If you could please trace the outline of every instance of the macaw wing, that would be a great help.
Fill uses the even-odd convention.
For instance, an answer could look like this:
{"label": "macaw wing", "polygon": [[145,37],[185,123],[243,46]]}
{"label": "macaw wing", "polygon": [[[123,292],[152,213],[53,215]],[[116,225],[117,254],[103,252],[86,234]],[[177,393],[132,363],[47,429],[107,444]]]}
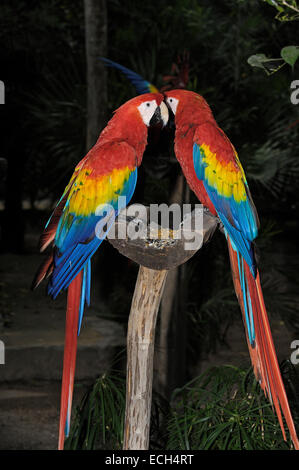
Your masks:
{"label": "macaw wing", "polygon": [[107,173],[101,174],[95,172],[87,160],[77,173],[68,191],[68,196],[57,227],[54,244],[54,268],[48,287],[49,294],[55,298],[61,290],[66,288],[94,253],[106,236],[119,211],[128,204],[134,192],[137,180],[137,168],[127,166],[115,169]]}
{"label": "macaw wing", "polygon": [[153,93],[158,93],[159,91],[154,85],[147,81],[141,76],[135,72],[113,61],[103,57],[99,58],[107,65],[117,69],[123,73],[131,82],[134,86],[135,87],[138,94]]}
{"label": "macaw wing", "polygon": [[84,164],[87,157],[86,155],[79,163],[76,167],[72,176],[70,180],[54,210],[46,224],[43,232],[40,237],[39,244],[39,248],[42,253],[53,241],[54,241],[59,221],[68,198],[69,193],[72,187],[73,183],[79,172],[81,168]]}
{"label": "macaw wing", "polygon": [[204,187],[216,210],[223,224],[226,231],[235,245],[242,255],[255,274],[255,261],[252,246],[252,242],[257,236],[259,223],[257,213],[251,197],[249,189],[244,172],[235,149],[221,129],[211,123],[208,122],[198,127],[194,137],[193,156],[194,169],[198,178],[203,181]]}

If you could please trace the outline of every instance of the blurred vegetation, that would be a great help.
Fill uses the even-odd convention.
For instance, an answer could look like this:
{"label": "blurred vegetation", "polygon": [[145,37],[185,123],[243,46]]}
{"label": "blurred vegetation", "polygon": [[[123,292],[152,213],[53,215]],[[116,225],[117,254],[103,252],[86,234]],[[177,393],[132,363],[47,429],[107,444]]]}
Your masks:
{"label": "blurred vegetation", "polygon": [[275,18],[281,21],[293,21],[299,19],[299,6],[297,0],[263,0],[266,2],[277,10],[278,13],[277,13]]}
{"label": "blurred vegetation", "polygon": [[[254,378],[252,372],[229,366],[211,368],[181,388],[174,391],[170,403],[167,403],[154,393],[152,407],[150,449],[187,450],[291,450],[292,446],[290,440],[284,441],[282,433],[277,424],[277,418],[271,406]],[[125,405],[125,378],[115,373],[111,375],[104,375],[99,378],[83,398],[81,404],[77,407],[70,435],[64,447],[69,450],[122,449]]]}
{"label": "blurred vegetation", "polygon": [[115,373],[112,375],[105,374],[98,378],[88,392],[84,396],[80,405],[76,410],[75,418],[71,430],[70,435],[65,444],[65,449],[79,449],[92,450],[97,448],[106,449],[122,449],[122,444],[126,394],[125,379],[120,375]]}
{"label": "blurred vegetation", "polygon": [[[290,83],[298,77],[299,61],[290,66],[278,67],[275,74],[266,75],[261,68],[250,66],[247,59],[256,54],[265,54],[267,58],[279,57],[283,48],[290,45],[297,46],[298,29],[296,1],[249,0],[161,0],[158,4],[149,2],[108,0],[108,57],[134,70],[159,87],[180,52],[188,50],[190,54],[190,77],[189,88],[202,94],[210,104],[216,119],[232,141],[240,156],[261,221],[260,235],[257,243],[266,303],[269,313],[280,317],[294,335],[299,332],[298,263],[298,235],[299,193],[297,189],[299,172],[299,108],[290,102]],[[8,160],[13,168],[9,189],[0,188],[1,198],[30,199],[34,221],[38,227],[42,217],[45,222],[55,201],[59,198],[76,164],[85,154],[86,93],[83,2],[79,0],[50,0],[46,2],[14,0],[0,5],[1,77],[6,86],[6,105],[1,107],[3,138],[0,157]],[[271,410],[246,374],[231,368],[203,376],[177,393],[169,424],[168,447],[194,448],[286,448],[274,426]],[[227,330],[235,320],[241,321],[231,279],[226,243],[222,234],[218,233],[186,266],[185,287],[188,291],[186,311],[188,322],[188,364],[192,367],[203,351],[215,350],[220,342],[225,343]],[[83,421],[76,421],[72,445],[82,448],[95,447],[99,436],[104,447],[112,442],[120,447],[121,437],[119,423],[122,418],[123,390],[119,383],[102,376],[82,405]],[[149,145],[134,199],[141,203],[167,202],[180,169],[173,155],[171,131],[166,131],[159,146]],[[126,323],[136,276],[136,268],[114,252],[108,244],[103,245],[100,252],[102,296],[110,292],[106,299],[109,316]],[[108,69],[108,115],[122,103],[136,94],[135,90],[118,71]],[[21,220],[15,216],[5,227],[11,233],[3,242],[2,249],[18,250],[20,241],[13,236]],[[202,389],[203,384],[217,391],[218,399],[206,405],[207,395]],[[96,396],[105,397],[107,386],[112,395],[86,411],[87,402]],[[42,199],[48,200],[48,209],[43,215],[35,208]],[[102,414],[100,435],[91,425]],[[228,400],[235,380],[239,385],[233,400]],[[78,437],[83,428],[89,430],[88,439]]]}
{"label": "blurred vegetation", "polygon": [[173,406],[168,425],[169,440],[167,445],[167,449],[208,450],[264,450],[291,449],[290,442],[285,442],[281,432],[277,425],[277,418],[272,409],[270,403],[266,400],[251,371],[246,371],[233,367],[226,366],[210,369],[175,393],[172,400]]}
{"label": "blurred vegetation", "polygon": [[[269,58],[263,53],[253,55],[248,58],[248,62],[251,66],[263,69],[268,75],[275,73],[287,64],[293,68],[299,57],[299,45],[290,45],[282,48],[280,52],[280,58]],[[299,7],[296,0],[287,1],[285,0],[263,0],[275,8],[278,12],[275,18],[283,22],[299,20]]]}
{"label": "blurred vegetation", "polygon": [[[295,249],[299,199],[296,183],[299,175],[298,140],[299,133],[298,108],[290,103],[290,84],[298,70],[298,62],[293,68],[285,67],[269,77],[260,69],[250,67],[247,61],[251,55],[262,52],[274,58],[287,44],[296,44],[298,23],[294,21],[277,21],[272,3],[259,0],[217,0],[212,3],[207,0],[161,0],[158,13],[156,6],[129,0],[125,6],[119,0],[110,0],[108,4],[108,57],[133,69],[158,86],[163,85],[162,77],[170,72],[171,65],[184,49],[190,52],[190,88],[204,95],[211,106],[217,120],[239,152],[261,220],[260,245],[261,269],[263,280],[270,276],[278,284],[274,303],[272,283],[265,283],[266,302],[271,305],[270,312],[277,311],[290,327],[297,329],[298,297],[295,287],[298,280],[294,257],[288,255],[290,249]],[[86,88],[85,77],[84,16],[82,0],[28,2],[15,0],[1,5],[1,19],[0,38],[3,45],[1,56],[8,103],[4,125],[4,139],[1,156],[11,161],[21,174],[17,187],[10,188],[16,197],[23,187],[22,198],[29,198],[34,212],[38,200],[47,199],[49,207],[59,198],[75,165],[85,153]],[[225,242],[221,235],[216,235],[211,243],[188,264],[186,282],[189,291],[187,311],[190,324],[196,326],[203,348],[210,348],[222,338],[239,310],[233,293]],[[166,202],[180,170],[172,152],[171,132],[166,132],[158,146],[150,146],[141,171],[134,199],[141,203]],[[102,284],[111,283],[113,294],[107,300],[110,314],[126,322],[136,271],[135,266],[129,266],[126,284],[119,283],[120,272],[109,268],[111,249],[103,246],[109,255],[101,254],[106,271]],[[134,96],[135,90],[119,72],[109,68],[108,116],[125,100]],[[192,194],[192,202],[197,202]]]}

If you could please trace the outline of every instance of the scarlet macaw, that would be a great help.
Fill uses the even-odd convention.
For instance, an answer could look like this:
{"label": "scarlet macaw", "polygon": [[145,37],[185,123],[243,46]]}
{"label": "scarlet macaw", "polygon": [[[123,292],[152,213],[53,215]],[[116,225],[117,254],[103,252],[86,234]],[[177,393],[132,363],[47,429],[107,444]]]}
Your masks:
{"label": "scarlet macaw", "polygon": [[234,147],[226,135],[218,126],[208,104],[201,95],[186,90],[174,90],[165,92],[166,102],[175,116],[175,153],[190,187],[203,205],[221,220],[227,240],[230,257],[233,281],[242,312],[250,354],[256,378],[275,407],[284,438],[286,438],[282,419],[281,409],[285,417],[295,448],[299,450],[299,443],[284,386],[281,376],[265,307],[254,250],[253,241],[257,236],[259,223],[256,209],[253,202],[242,166]]}
{"label": "scarlet macaw", "polygon": [[78,164],[61,198],[47,224],[40,240],[40,251],[44,251],[48,246],[52,245],[51,254],[41,266],[33,282],[33,288],[37,287],[43,279],[49,278],[48,293],[55,299],[62,290],[68,289],[61,401],[58,449],[63,449],[65,436],[69,431],[76,359],[77,337],[79,333],[85,304],[90,302],[90,259],[100,245],[107,233],[119,210],[128,204],[134,192],[137,179],[137,169],[140,165],[147,142],[148,127],[159,122],[166,124],[168,119],[168,110],[163,100],[163,95],[158,93],[148,93],[131,99],[119,108],[100,135],[95,145]]}
{"label": "scarlet macaw", "polygon": [[[202,97],[194,93],[177,90],[185,88],[188,82],[188,54],[184,53],[182,58],[178,57],[178,65],[172,64],[173,75],[163,77],[164,82],[170,82],[159,90],[166,95],[166,102],[175,115],[176,126],[175,151],[189,185],[204,205],[222,221],[227,239],[234,285],[243,316],[250,354],[257,380],[275,406],[284,437],[285,437],[279,403],[285,416],[296,450],[298,446],[298,441],[287,398],[282,381],[264,302],[252,243],[258,232],[258,217],[238,155],[227,137],[217,124],[208,105]],[[107,59],[101,58],[109,65],[120,70],[133,84],[138,92],[144,93],[154,87],[141,76],[121,65]],[[178,101],[181,103],[178,117],[176,114]],[[165,91],[175,89],[174,94]]]}

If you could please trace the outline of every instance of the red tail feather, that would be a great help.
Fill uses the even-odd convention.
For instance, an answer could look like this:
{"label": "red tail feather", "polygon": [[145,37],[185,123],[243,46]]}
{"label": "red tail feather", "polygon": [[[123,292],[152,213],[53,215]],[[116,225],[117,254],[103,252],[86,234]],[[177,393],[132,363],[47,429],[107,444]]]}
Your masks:
{"label": "red tail feather", "polygon": [[65,430],[66,422],[70,423],[70,416],[72,403],[75,369],[76,359],[77,343],[78,321],[80,302],[82,279],[82,270],[75,278],[68,287],[67,310],[66,315],[65,338],[64,353],[61,398],[60,420],[59,429],[59,440],[58,449],[62,450],[64,446]]}
{"label": "red tail feather", "polygon": [[299,443],[284,386],[281,375],[265,306],[261,287],[259,274],[258,272],[255,280],[245,260],[244,262],[245,270],[245,276],[251,300],[255,333],[255,340],[252,346],[250,342],[247,333],[245,316],[244,299],[241,287],[238,258],[236,252],[232,247],[231,243],[228,236],[228,244],[233,280],[237,297],[241,308],[251,360],[256,378],[259,382],[261,387],[274,405],[284,438],[286,439],[281,410],[285,418],[295,449],[299,451]]}
{"label": "red tail feather", "polygon": [[42,253],[53,241],[54,241],[58,224],[62,214],[69,192],[69,190],[56,206],[50,219],[40,238],[39,243],[39,248]]}
{"label": "red tail feather", "polygon": [[33,280],[32,285],[32,289],[34,289],[38,287],[38,286],[43,280],[44,279],[49,277],[53,270],[53,255],[50,255],[41,265],[38,270]]}
{"label": "red tail feather", "polygon": [[[58,224],[64,208],[68,196],[69,190],[65,195],[60,201],[57,205],[48,223],[41,236],[40,235],[39,246],[40,252],[42,252],[54,241],[57,229]],[[49,277],[53,271],[53,254],[51,254],[41,265],[38,270],[32,283],[32,289],[37,288],[40,283],[45,279]]]}

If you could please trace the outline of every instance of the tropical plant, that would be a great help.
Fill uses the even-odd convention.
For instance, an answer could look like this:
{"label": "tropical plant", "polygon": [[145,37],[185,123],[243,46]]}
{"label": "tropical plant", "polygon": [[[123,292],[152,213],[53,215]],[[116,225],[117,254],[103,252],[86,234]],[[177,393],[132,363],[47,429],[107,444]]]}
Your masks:
{"label": "tropical plant", "polygon": [[[150,449],[189,450],[282,450],[293,449],[290,440],[284,441],[275,413],[256,381],[251,370],[245,370],[230,366],[211,367],[181,388],[173,392],[170,405],[154,394],[152,409]],[[66,442],[66,449],[122,449],[125,405],[125,378],[117,373],[102,374],[93,385],[83,398],[79,407],[77,408],[70,435]],[[298,399],[294,390],[299,379],[298,372],[289,364],[285,364],[284,369],[291,402]],[[298,423],[298,408],[293,413]]]}
{"label": "tropical plant", "polygon": [[31,133],[31,139],[28,145],[29,156],[26,167],[27,176],[25,189],[29,194],[33,205],[35,200],[49,197],[53,201],[64,189],[74,167],[86,152],[86,93],[85,78],[83,72],[83,58],[75,54],[69,47],[65,46],[65,54],[68,58],[67,62],[52,63],[47,69],[44,77],[39,84],[33,94],[27,94],[26,103],[29,115],[26,125],[27,131]]}
{"label": "tropical plant", "polygon": [[114,448],[120,450],[123,437],[123,428],[125,404],[125,382],[122,376],[116,374],[112,376],[104,373],[102,376],[98,378],[83,398],[82,402],[76,411],[75,419],[71,429],[70,435],[65,444],[65,449],[83,449],[87,450],[99,448],[104,449]]}
{"label": "tropical plant", "polygon": [[[110,371],[97,379],[84,396],[81,403],[77,408],[75,412],[75,417],[71,428],[70,435],[65,444],[65,449],[73,450],[112,449],[121,449],[123,441],[124,419],[125,414],[126,386],[125,378],[122,373]],[[161,425],[163,418],[169,413],[169,405],[156,393],[154,392],[151,417],[151,444],[152,448],[163,448],[166,444],[163,434],[164,427]]]}
{"label": "tropical plant", "polygon": [[288,449],[292,447],[289,441],[285,442],[270,404],[266,399],[252,375],[251,371],[246,371],[230,366],[211,368],[179,390],[174,393],[172,403],[172,411],[168,425],[169,438],[167,448],[172,449],[193,450],[197,449],[206,450],[267,450]]}
{"label": "tropical plant", "polygon": [[281,21],[292,21],[298,19],[299,19],[299,6],[297,2],[297,0],[262,0],[267,3],[276,9],[278,13],[277,12],[276,18],[280,20]]}

